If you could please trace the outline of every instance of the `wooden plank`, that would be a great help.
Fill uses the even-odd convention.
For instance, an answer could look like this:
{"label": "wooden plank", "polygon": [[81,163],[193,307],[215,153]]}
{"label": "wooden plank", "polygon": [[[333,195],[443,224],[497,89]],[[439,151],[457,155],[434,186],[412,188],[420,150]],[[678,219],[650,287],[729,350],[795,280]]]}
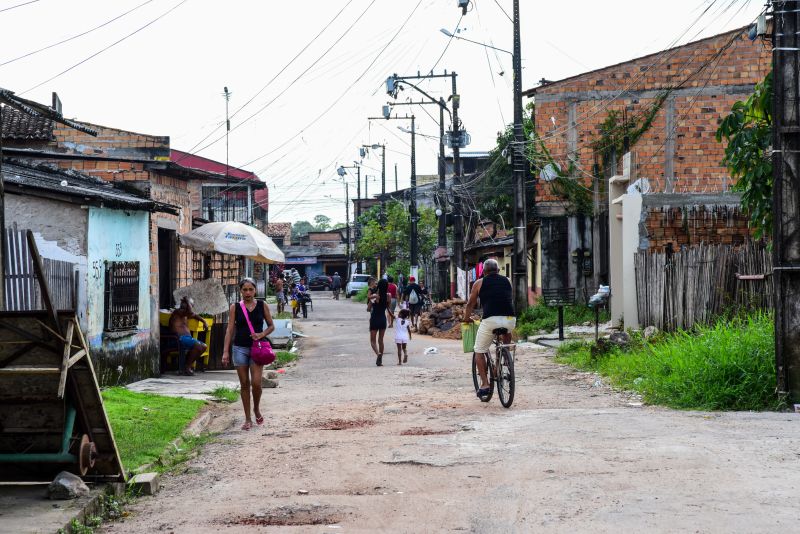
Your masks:
{"label": "wooden plank", "polygon": [[61,367],[61,374],[59,382],[58,391],[57,395],[59,399],[64,399],[64,394],[66,382],[66,378],[70,365],[70,357],[74,326],[74,322],[70,321],[67,325],[66,340],[63,350],[63,355]]}
{"label": "wooden plank", "polygon": [[72,367],[75,363],[85,356],[86,356],[86,351],[82,349],[76,353],[71,357],[69,358],[68,363],[68,367]]}
{"label": "wooden plank", "polygon": [[13,375],[28,375],[51,374],[56,374],[60,373],[60,369],[57,367],[40,367],[36,368],[32,367],[6,367],[4,368],[0,368],[0,374]]}
{"label": "wooden plank", "polygon": [[3,368],[29,351],[36,345],[32,342],[26,341],[21,341],[25,344],[1,360],[0,361],[0,368]]}
{"label": "wooden plank", "polygon": [[52,325],[56,332],[61,332],[61,326],[57,314],[56,309],[53,305],[48,287],[44,275],[44,271],[33,232],[30,230],[27,231],[27,242],[34,265],[34,269],[40,288],[45,307],[52,322]]}

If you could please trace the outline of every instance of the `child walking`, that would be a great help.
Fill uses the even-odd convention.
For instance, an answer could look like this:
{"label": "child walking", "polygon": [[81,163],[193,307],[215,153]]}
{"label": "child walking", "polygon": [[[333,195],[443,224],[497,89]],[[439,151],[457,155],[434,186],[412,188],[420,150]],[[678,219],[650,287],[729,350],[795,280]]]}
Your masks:
{"label": "child walking", "polygon": [[410,311],[407,309],[402,309],[399,312],[395,325],[395,342],[397,346],[398,366],[408,362],[407,344],[411,338],[411,328]]}

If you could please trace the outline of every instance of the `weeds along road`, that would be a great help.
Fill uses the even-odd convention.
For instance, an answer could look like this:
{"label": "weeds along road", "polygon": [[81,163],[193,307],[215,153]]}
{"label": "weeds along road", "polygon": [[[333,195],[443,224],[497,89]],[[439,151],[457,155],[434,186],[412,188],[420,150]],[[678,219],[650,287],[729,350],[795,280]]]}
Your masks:
{"label": "weeds along road", "polygon": [[[398,368],[389,330],[383,367],[377,367],[368,342],[368,316],[363,305],[346,300],[332,301],[327,293],[317,293],[309,319],[296,324],[309,337],[302,342],[303,357],[274,390],[264,390],[266,425],[243,433],[241,404],[226,406],[215,424],[222,434],[179,474],[166,477],[160,494],[136,501],[127,520],[106,525],[103,531],[116,533],[281,532],[682,532],[788,532],[797,530],[797,497],[800,484],[800,415],[784,413],[717,413],[683,412],[640,406],[635,399],[599,384],[594,377],[554,363],[550,352],[517,351],[517,396],[511,410],[502,409],[496,397],[486,405],[474,397],[468,357],[460,352],[460,343],[414,335],[409,364]],[[422,355],[427,346],[438,346],[440,354]]]}

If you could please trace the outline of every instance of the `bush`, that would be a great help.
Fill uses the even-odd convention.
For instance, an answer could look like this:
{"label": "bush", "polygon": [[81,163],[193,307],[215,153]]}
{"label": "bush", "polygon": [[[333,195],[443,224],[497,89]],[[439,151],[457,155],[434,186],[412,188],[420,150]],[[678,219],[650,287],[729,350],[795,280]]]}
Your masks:
{"label": "bush", "polygon": [[[526,308],[518,318],[516,331],[519,336],[524,339],[543,330],[549,332],[558,327],[558,309],[554,307],[549,307],[545,304],[544,300],[540,298],[535,305]],[[564,307],[564,325],[578,325],[589,321],[593,322],[595,317],[594,310],[583,304],[575,304],[577,305]],[[607,310],[603,309],[600,313],[601,323],[609,320],[610,316]]]}
{"label": "bush", "polygon": [[679,332],[665,335],[658,341],[651,344],[636,336],[627,352],[615,348],[606,354],[593,357],[590,344],[565,344],[559,351],[559,359],[582,369],[590,369],[610,378],[613,384],[639,392],[647,403],[665,405],[673,408],[711,410],[754,410],[777,409],[784,403],[776,394],[776,375],[774,357],[773,320],[769,314],[758,314],[748,317],[732,319],[720,319],[713,325],[696,327],[694,332]]}
{"label": "bush", "polygon": [[369,287],[365,286],[358,290],[356,294],[352,298],[353,301],[362,303],[366,303],[368,296]]}

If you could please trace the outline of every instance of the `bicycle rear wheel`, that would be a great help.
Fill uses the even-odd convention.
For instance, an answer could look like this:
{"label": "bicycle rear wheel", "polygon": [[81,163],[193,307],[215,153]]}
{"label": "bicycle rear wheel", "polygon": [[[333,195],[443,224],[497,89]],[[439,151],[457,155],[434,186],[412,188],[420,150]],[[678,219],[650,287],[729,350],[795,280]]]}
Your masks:
{"label": "bicycle rear wheel", "polygon": [[[477,360],[478,354],[473,353],[472,364],[472,372],[473,384],[476,392],[476,394],[480,387],[480,378],[477,367]],[[490,388],[487,401],[491,399],[494,389],[494,375],[492,371],[493,366],[490,359],[485,355],[479,356],[485,358],[487,371],[490,382]]]}
{"label": "bicycle rear wheel", "polygon": [[500,401],[504,408],[510,407],[514,400],[515,386],[514,363],[512,354],[506,347],[500,347],[500,368],[498,374],[498,379],[497,388]]}

